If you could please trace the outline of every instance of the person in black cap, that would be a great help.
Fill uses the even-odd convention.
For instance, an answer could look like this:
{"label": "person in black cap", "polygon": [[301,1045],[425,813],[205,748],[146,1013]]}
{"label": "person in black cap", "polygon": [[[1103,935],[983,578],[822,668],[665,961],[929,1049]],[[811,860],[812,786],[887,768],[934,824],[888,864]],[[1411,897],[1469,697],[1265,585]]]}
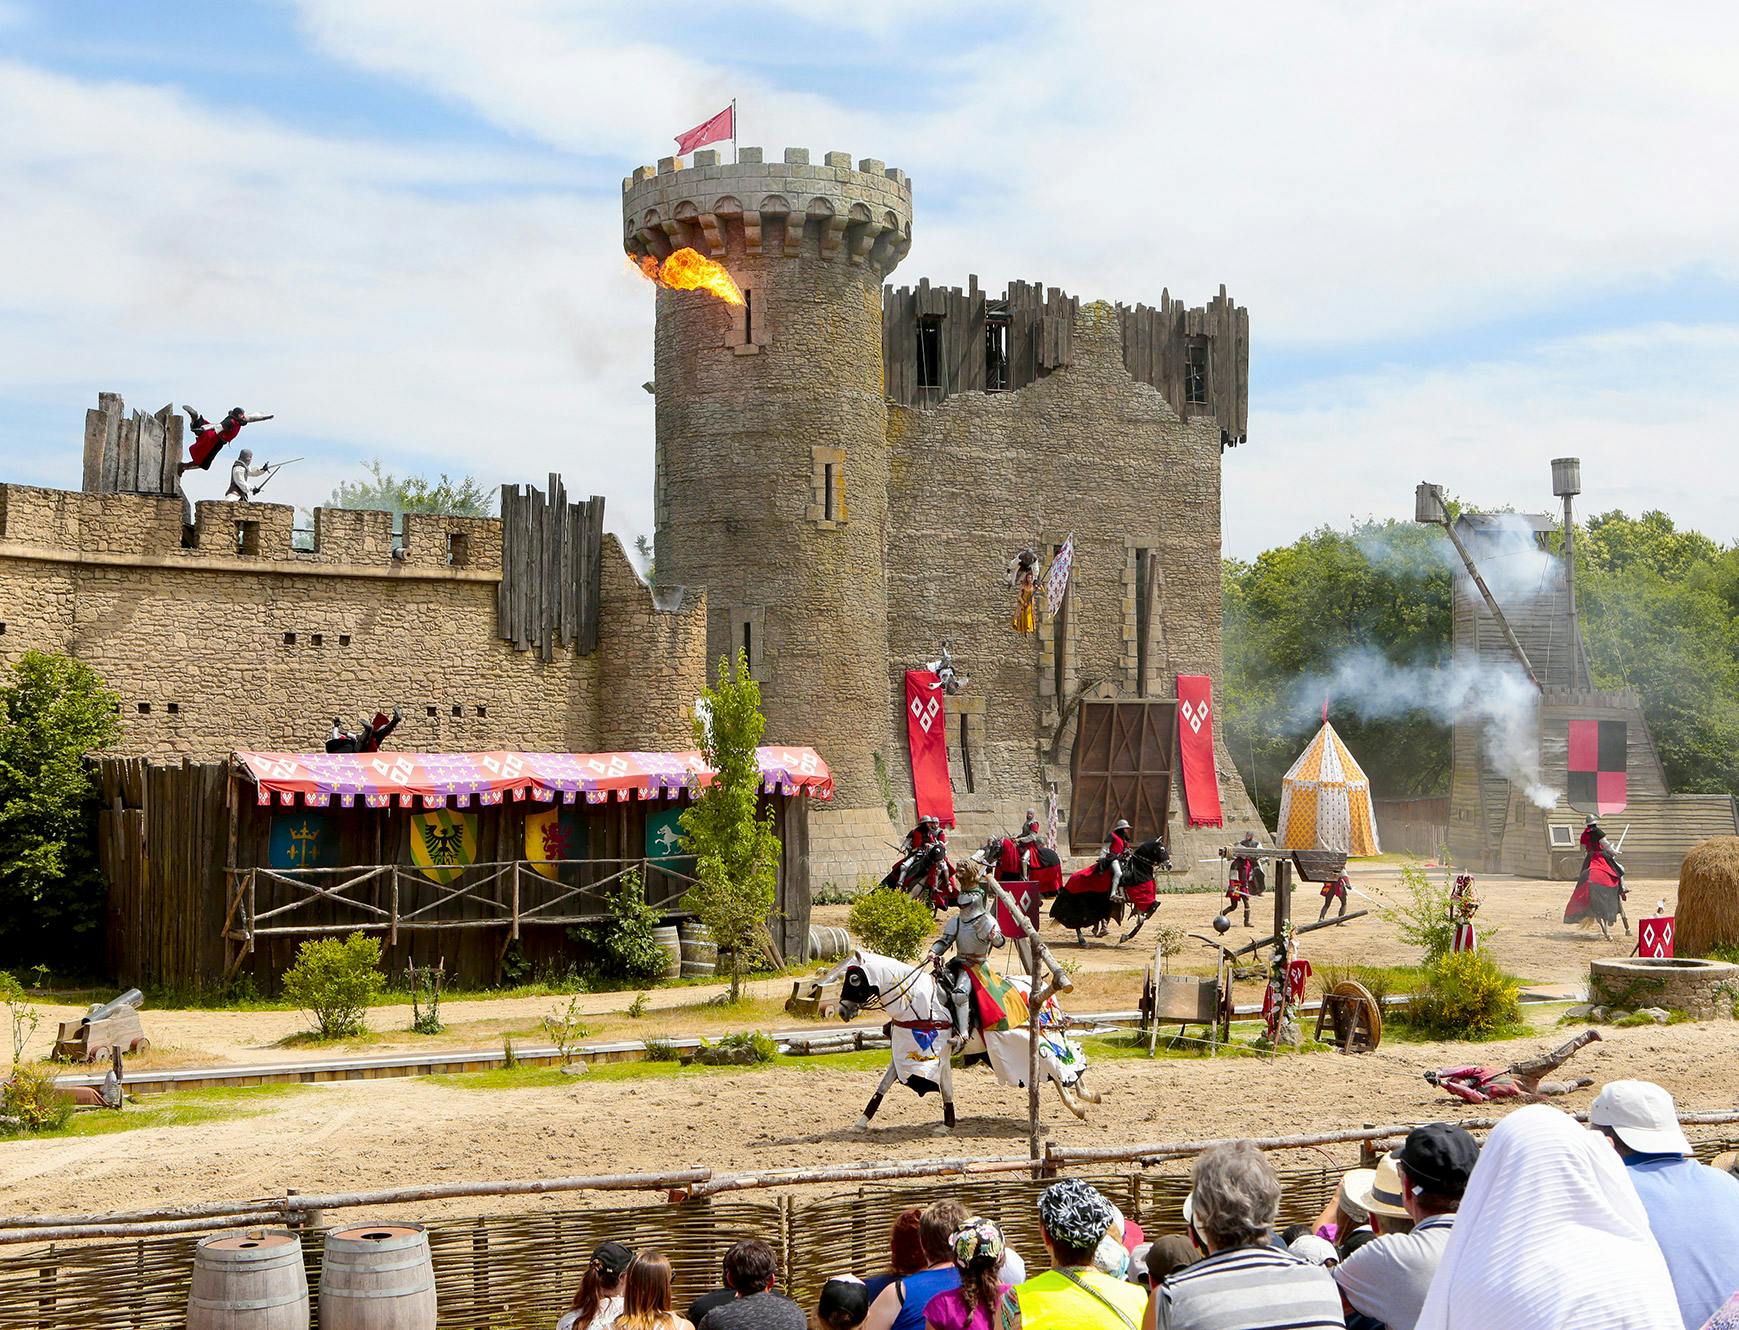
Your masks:
{"label": "person in black cap", "polygon": [[624,1275],[633,1258],[633,1252],[620,1242],[606,1241],[594,1250],[569,1310],[557,1323],[556,1330],[602,1330],[612,1326],[624,1307]]}
{"label": "person in black cap", "polygon": [[1478,1156],[1478,1145],[1465,1129],[1445,1122],[1413,1128],[1400,1149],[1391,1155],[1399,1185],[1399,1202],[1415,1223],[1411,1233],[1380,1235],[1341,1262],[1333,1271],[1351,1325],[1385,1326],[1390,1330],[1413,1330],[1422,1310],[1431,1281],[1446,1248],[1453,1222]]}
{"label": "person in black cap", "polygon": [[866,1285],[854,1277],[837,1277],[827,1281],[822,1289],[817,1306],[815,1321],[822,1330],[856,1330],[866,1318],[870,1306]]}

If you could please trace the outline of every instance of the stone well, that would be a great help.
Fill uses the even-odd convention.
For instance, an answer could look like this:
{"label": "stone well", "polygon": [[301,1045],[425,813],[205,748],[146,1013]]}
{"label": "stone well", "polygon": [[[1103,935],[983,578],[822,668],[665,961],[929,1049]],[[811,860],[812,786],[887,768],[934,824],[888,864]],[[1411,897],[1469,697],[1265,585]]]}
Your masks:
{"label": "stone well", "polygon": [[1591,965],[1589,999],[1594,1004],[1630,1010],[1654,1006],[1680,1011],[1698,1019],[1732,1015],[1735,1001],[1739,999],[1739,965],[1706,959],[1625,957],[1592,960]]}

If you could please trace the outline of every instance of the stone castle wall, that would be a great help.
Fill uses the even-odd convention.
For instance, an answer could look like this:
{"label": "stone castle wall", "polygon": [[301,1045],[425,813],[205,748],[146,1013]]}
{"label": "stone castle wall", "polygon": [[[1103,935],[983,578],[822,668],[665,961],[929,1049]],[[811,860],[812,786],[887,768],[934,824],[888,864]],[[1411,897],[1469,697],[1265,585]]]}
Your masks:
{"label": "stone castle wall", "polygon": [[[88,494],[9,485],[0,496],[0,664],[31,648],[65,652],[89,663],[121,696],[122,753],[215,758],[239,748],[320,749],[335,714],[347,722],[399,704],[406,718],[391,743],[406,750],[684,748],[693,742],[686,713],[705,679],[704,599],[694,594],[673,610],[658,609],[613,536],[605,539],[600,650],[587,657],[564,649],[550,663],[495,636],[502,533],[496,520],[409,515],[402,558],[393,557],[389,513],[316,509],[314,551],[291,550],[292,509],[278,504],[199,503],[196,548],[183,548],[180,501],[127,494]],[[451,562],[449,535],[462,536],[461,562]]]}
{"label": "stone castle wall", "polygon": [[[890,599],[889,751],[904,755],[903,671],[932,656],[945,637],[971,686],[949,702],[950,762],[962,845],[1013,829],[1026,808],[1041,805],[1044,780],[1059,783],[1066,826],[1074,721],[1058,703],[1057,626],[1040,609],[1038,634],[1022,635],[1010,625],[1018,598],[1004,583],[1005,560],[1027,545],[1046,559],[1073,532],[1076,549],[1061,664],[1062,696],[1174,698],[1177,672],[1220,674],[1220,426],[1209,416],[1183,421],[1158,390],[1130,377],[1117,313],[1106,304],[1088,304],[1075,316],[1071,364],[1014,392],[954,394],[931,409],[892,409],[888,586]],[[1135,552],[1150,549],[1159,582],[1147,645],[1145,680],[1137,677]],[[1223,801],[1230,829],[1260,826],[1216,725]],[[1174,783],[1173,839],[1178,864],[1194,858]],[[902,756],[892,771],[903,815],[913,811],[910,771]],[[1227,832],[1215,830],[1194,838],[1218,846]]]}

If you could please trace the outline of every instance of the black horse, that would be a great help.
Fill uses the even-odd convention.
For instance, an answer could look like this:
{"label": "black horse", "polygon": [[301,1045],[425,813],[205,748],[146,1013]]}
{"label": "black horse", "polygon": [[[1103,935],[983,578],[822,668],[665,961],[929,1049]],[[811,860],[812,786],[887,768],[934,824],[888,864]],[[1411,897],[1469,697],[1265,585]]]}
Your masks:
{"label": "black horse", "polygon": [[[1119,856],[1102,855],[1094,871],[1106,877],[1108,885],[1103,891],[1060,892],[1052,903],[1051,918],[1062,926],[1076,931],[1078,942],[1083,942],[1082,931],[1089,927],[1100,930],[1113,921],[1122,924],[1127,914],[1134,914],[1135,923],[1119,940],[1127,941],[1134,937],[1157,909],[1156,872],[1169,870],[1171,866],[1170,851],[1162,838],[1155,838],[1130,848]],[[1113,861],[1117,866],[1115,891],[1109,884]]]}
{"label": "black horse", "polygon": [[955,872],[944,843],[938,840],[911,853],[899,860],[882,880],[881,885],[903,892],[936,908],[952,904]]}

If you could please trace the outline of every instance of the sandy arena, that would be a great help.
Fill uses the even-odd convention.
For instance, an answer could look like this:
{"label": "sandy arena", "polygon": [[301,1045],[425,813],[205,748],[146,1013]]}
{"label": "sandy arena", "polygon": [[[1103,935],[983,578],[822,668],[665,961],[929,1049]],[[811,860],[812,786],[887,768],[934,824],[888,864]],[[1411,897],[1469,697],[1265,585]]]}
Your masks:
{"label": "sandy arena", "polygon": [[[12,1211],[95,1211],[126,1206],[453,1180],[652,1170],[697,1165],[729,1170],[883,1159],[1020,1152],[1025,1142],[1024,1096],[980,1070],[956,1075],[961,1127],[947,1139],[934,1135],[940,1105],[895,1090],[867,1137],[849,1129],[875,1081],[874,1070],[821,1060],[739,1074],[719,1071],[635,1079],[533,1077],[525,1088],[479,1089],[448,1081],[397,1079],[315,1085],[267,1095],[218,1120],[103,1136],[0,1143],[0,1181]],[[1502,1112],[1462,1105],[1425,1084],[1423,1070],[1463,1062],[1500,1065],[1567,1037],[1554,1025],[1560,1006],[1533,1012],[1539,1032],[1531,1039],[1484,1045],[1389,1042],[1352,1061],[1331,1053],[1276,1059],[1103,1059],[1092,1074],[1106,1101],[1079,1124],[1047,1092],[1043,1119],[1053,1140],[1092,1145],[1311,1131]],[[310,1060],[360,1052],[498,1047],[503,1031],[534,1037],[539,1018],[566,1001],[546,997],[451,1003],[443,1009],[451,1030],[435,1039],[389,1034],[348,1049],[284,1047],[304,1021],[294,1012],[147,1011],[156,1066]],[[1566,1069],[1597,1081],[1639,1075],[1665,1084],[1688,1110],[1739,1105],[1739,1022],[1607,1030]],[[1629,949],[1558,923],[1568,884],[1486,877],[1481,917],[1497,959],[1535,991],[1570,998],[1585,984],[1588,959]],[[629,994],[583,997],[594,1039],[794,1025],[777,1006],[790,981],[758,984],[762,1000],[751,1016],[700,1006],[713,990],[684,987],[654,992],[649,1014],[634,1022],[621,1013]],[[1073,1011],[1134,1007],[1147,940],[1079,952],[1053,929],[1046,936],[1062,958],[1081,962]],[[1375,914],[1304,938],[1303,954],[1317,964],[1406,964],[1417,958]],[[1163,896],[1160,918],[1199,929],[1213,916],[1215,896]],[[1636,881],[1629,897],[1633,916],[1673,902],[1671,883]],[[525,1208],[526,1197],[425,1205],[430,1214]],[[1357,885],[1392,898],[1397,871],[1387,866],[1357,873]],[[376,1031],[408,1023],[408,1007],[385,1007],[372,1013]],[[1318,899],[1307,885],[1294,898],[1298,919],[1314,919]],[[1585,1108],[1592,1089],[1558,1102]]]}

